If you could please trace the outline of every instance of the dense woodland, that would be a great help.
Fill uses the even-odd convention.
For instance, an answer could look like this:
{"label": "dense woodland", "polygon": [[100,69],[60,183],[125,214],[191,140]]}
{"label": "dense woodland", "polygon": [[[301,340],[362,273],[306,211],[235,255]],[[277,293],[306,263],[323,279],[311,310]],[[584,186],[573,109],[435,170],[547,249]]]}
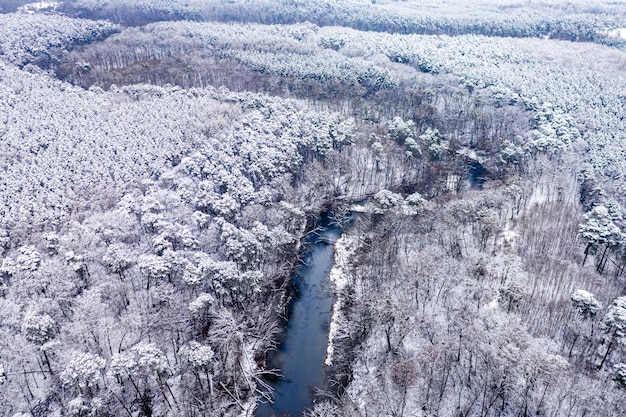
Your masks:
{"label": "dense woodland", "polygon": [[[308,416],[625,416],[626,410],[626,97],[624,40],[619,37],[626,18],[626,3],[599,1],[542,3],[486,0],[441,2],[391,1],[237,1],[73,0],[60,3],[0,2],[0,292],[0,416],[252,416],[258,400],[269,401],[266,378],[280,371],[267,368],[267,354],[277,347],[286,317],[290,279],[300,254],[303,235],[315,229],[323,211],[346,227],[335,247],[335,265],[331,274],[336,296],[327,361],[332,384]],[[351,224],[341,220],[354,212]]]}

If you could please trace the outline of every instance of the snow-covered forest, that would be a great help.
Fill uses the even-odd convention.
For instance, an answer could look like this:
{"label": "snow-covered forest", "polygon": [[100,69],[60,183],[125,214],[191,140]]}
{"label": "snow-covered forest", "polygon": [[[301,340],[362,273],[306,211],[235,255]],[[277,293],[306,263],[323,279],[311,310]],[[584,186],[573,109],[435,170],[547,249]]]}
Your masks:
{"label": "snow-covered forest", "polygon": [[293,0],[71,0],[60,2],[0,0],[0,416],[65,416],[253,416],[259,401],[272,401],[268,381],[280,371],[269,367],[267,357],[278,347],[288,314],[292,274],[300,259],[304,234],[315,230],[323,212],[345,227],[335,246],[335,265],[330,275],[335,296],[326,364],[331,386],[306,414],[319,417],[552,416],[626,416],[626,39],[626,1],[533,1]]}

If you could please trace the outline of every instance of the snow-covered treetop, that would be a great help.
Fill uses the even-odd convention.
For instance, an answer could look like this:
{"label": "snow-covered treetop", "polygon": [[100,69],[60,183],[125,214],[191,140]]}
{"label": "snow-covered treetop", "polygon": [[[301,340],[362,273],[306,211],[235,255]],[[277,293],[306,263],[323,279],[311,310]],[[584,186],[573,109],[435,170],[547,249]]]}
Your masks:
{"label": "snow-covered treetop", "polygon": [[103,358],[89,353],[77,352],[73,352],[70,360],[63,371],[58,375],[65,387],[76,387],[82,390],[93,386],[97,384],[102,372],[105,368],[106,362]]}
{"label": "snow-covered treetop", "polygon": [[618,387],[624,390],[626,390],[626,363],[617,363],[619,364],[614,365],[612,377]]}
{"label": "snow-covered treetop", "polygon": [[198,368],[203,368],[209,370],[212,368],[214,359],[214,352],[210,346],[203,345],[195,341],[191,341],[180,349],[181,356],[192,366]]}
{"label": "snow-covered treetop", "polygon": [[626,296],[616,298],[608,308],[608,309],[601,323],[601,328],[606,332],[610,334],[614,334],[615,338],[618,342],[618,343],[626,345]]}
{"label": "snow-covered treetop", "polygon": [[22,325],[22,332],[27,340],[39,345],[42,345],[55,337],[56,331],[56,322],[47,314],[38,314],[33,311],[29,311],[25,316]]}
{"label": "snow-covered treetop", "polygon": [[583,320],[592,319],[596,316],[597,312],[602,308],[602,303],[595,299],[594,295],[582,289],[578,289],[573,293],[571,294],[571,298],[572,304],[579,314],[583,319]]}
{"label": "snow-covered treetop", "polygon": [[586,222],[579,227],[579,235],[582,239],[591,244],[599,243],[614,246],[618,244],[623,236],[618,226],[615,225],[611,216],[607,208],[603,205],[596,205],[590,212],[585,215]]}
{"label": "snow-covered treetop", "polygon": [[141,342],[121,354],[117,354],[112,357],[110,366],[108,371],[110,375],[119,377],[124,379],[129,376],[138,375],[147,376],[151,375],[156,376],[167,376],[171,372],[165,354],[157,346],[152,343],[145,343]]}

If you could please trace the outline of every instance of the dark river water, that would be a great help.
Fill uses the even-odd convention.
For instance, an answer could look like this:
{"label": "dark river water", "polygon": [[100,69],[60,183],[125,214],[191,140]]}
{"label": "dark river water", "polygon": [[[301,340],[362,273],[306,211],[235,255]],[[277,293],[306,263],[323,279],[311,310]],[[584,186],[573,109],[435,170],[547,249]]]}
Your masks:
{"label": "dark river water", "polygon": [[328,331],[332,305],[335,299],[329,285],[328,277],[334,261],[333,244],[340,235],[340,228],[326,225],[320,233],[308,235],[307,252],[302,256],[303,264],[295,271],[294,282],[296,296],[291,305],[291,310],[283,342],[278,350],[269,359],[270,366],[281,370],[283,377],[270,383],[274,389],[275,404],[260,404],[255,412],[256,417],[285,416],[293,417],[301,416],[305,409],[313,404],[315,388],[326,389],[326,380],[323,366],[328,340]]}

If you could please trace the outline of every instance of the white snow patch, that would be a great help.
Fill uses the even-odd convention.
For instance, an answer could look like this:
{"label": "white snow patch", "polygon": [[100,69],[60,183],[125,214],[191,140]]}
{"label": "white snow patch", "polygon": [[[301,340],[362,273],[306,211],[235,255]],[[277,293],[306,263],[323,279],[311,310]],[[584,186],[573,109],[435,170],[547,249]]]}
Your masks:
{"label": "white snow patch", "polygon": [[515,248],[516,241],[520,234],[515,230],[513,230],[511,222],[506,222],[503,230],[498,240],[498,244],[504,247],[507,247],[512,249]]}
{"label": "white snow patch", "polygon": [[461,180],[461,176],[456,174],[448,173],[446,184],[447,189],[453,192],[456,192],[458,185],[459,181]]}
{"label": "white snow patch", "polygon": [[[244,377],[249,386],[250,390],[254,391],[257,385],[257,375],[260,370],[254,359],[254,354],[256,350],[256,342],[247,342],[242,344],[242,354],[239,361],[240,366]],[[258,397],[252,394],[244,403],[239,405],[242,407],[242,412],[240,415],[243,417],[252,417],[257,406],[258,401]]]}
{"label": "white snow patch", "polygon": [[546,188],[541,184],[533,189],[533,193],[530,198],[528,202],[527,207],[532,207],[536,205],[539,205],[547,201],[548,201],[548,194]]}
{"label": "white snow patch", "polygon": [[54,9],[58,8],[61,4],[61,2],[49,2],[43,1],[41,2],[30,3],[19,7],[18,10],[23,12],[32,13],[38,12],[44,10]]}
{"label": "white snow patch", "polygon": [[341,310],[344,301],[341,295],[340,291],[346,288],[350,284],[349,275],[350,258],[356,251],[358,247],[358,239],[353,236],[343,234],[336,242],[334,246],[334,264],[329,274],[329,280],[334,286],[335,292],[337,295],[337,299],[333,306],[329,329],[329,339],[325,361],[325,366],[329,366],[333,365],[334,346],[333,342],[338,334],[340,329]]}
{"label": "white snow patch", "polygon": [[607,35],[612,38],[622,39],[626,39],[626,28],[619,28],[608,32]]}
{"label": "white snow patch", "polygon": [[369,213],[369,211],[366,205],[360,204],[355,204],[350,207],[350,211],[356,213]]}
{"label": "white snow patch", "polygon": [[499,307],[498,299],[496,298],[495,298],[489,302],[484,308],[487,310],[489,310],[493,311],[498,309]]}
{"label": "white snow patch", "polygon": [[505,229],[502,234],[505,241],[512,242],[513,239],[518,236],[518,233],[516,231],[508,229]]}
{"label": "white snow patch", "polygon": [[457,154],[460,155],[464,156],[471,160],[478,162],[482,164],[486,163],[486,158],[480,156],[472,149],[465,147],[460,148],[462,149],[457,150]]}

